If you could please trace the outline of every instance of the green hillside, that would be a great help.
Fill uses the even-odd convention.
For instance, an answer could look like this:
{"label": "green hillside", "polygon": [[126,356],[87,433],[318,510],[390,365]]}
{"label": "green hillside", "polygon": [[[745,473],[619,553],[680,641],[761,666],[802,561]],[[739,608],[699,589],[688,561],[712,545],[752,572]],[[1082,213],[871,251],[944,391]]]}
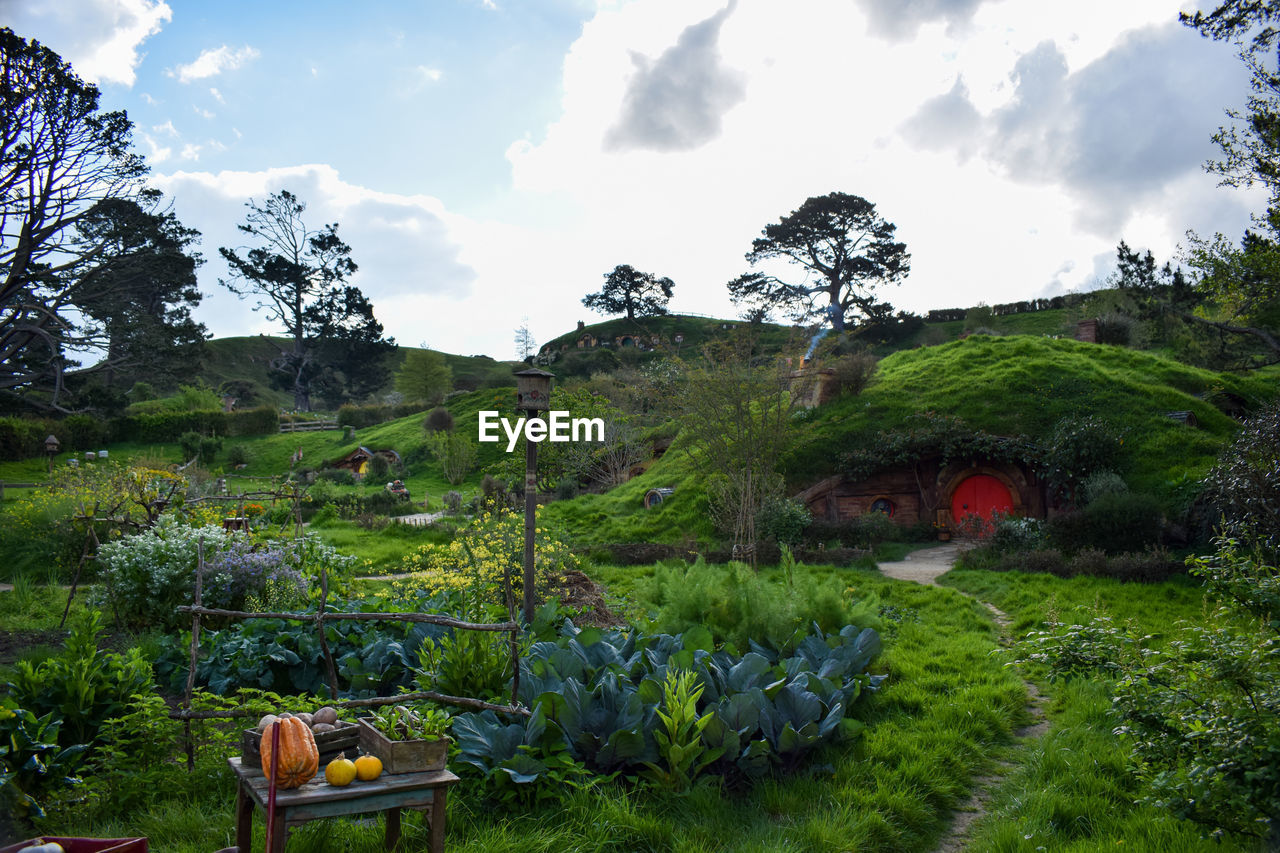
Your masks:
{"label": "green hillside", "polygon": [[[920,427],[918,414],[930,412],[957,416],[975,430],[1042,441],[1062,417],[1094,413],[1114,423],[1123,433],[1128,465],[1123,474],[1134,490],[1150,492],[1170,504],[1188,499],[1187,489],[1204,474],[1238,427],[1210,401],[1225,391],[1256,405],[1278,394],[1274,375],[1235,376],[1190,367],[1167,358],[1118,347],[1031,336],[974,336],[953,343],[899,352],[881,361],[874,384],[860,396],[845,397],[796,417],[796,448],[782,463],[792,493],[840,471],[844,454],[877,443],[883,434]],[[546,515],[567,527],[575,541],[602,543],[629,541],[678,542],[711,538],[699,476],[678,443],[643,474],[606,494],[584,496],[547,507]],[[673,486],[677,491],[654,511],[643,510],[642,497],[648,488]],[[1166,417],[1172,411],[1193,411],[1199,424],[1195,429]]]}
{"label": "green hillside", "polygon": [[[273,388],[269,361],[291,343],[285,337],[257,336],[219,338],[205,342],[201,370],[194,378],[216,390],[228,392],[238,397],[238,406],[243,409],[261,404],[290,408],[293,404],[292,393]],[[504,362],[482,355],[467,356],[443,353],[446,363],[452,369],[454,388],[465,391],[514,385],[511,373],[522,365],[518,362]],[[393,373],[399,366],[410,347],[398,347],[391,363]],[[390,380],[374,397],[378,399],[395,389]]]}
{"label": "green hillside", "polygon": [[[911,428],[916,413],[933,412],[957,416],[972,428],[994,434],[1043,440],[1059,420],[1069,415],[1095,414],[1117,425],[1124,435],[1130,469],[1125,473],[1134,488],[1166,496],[1180,479],[1203,475],[1237,426],[1210,401],[1225,391],[1254,406],[1277,395],[1275,380],[1261,376],[1242,377],[1188,366],[1171,359],[1121,347],[1029,336],[974,336],[951,344],[899,352],[881,361],[874,384],[861,396],[843,398],[806,415],[798,446],[787,463],[788,479],[799,484],[833,473],[833,459],[877,440],[878,435]],[[1191,411],[1199,425],[1191,428],[1166,416],[1173,411]]]}

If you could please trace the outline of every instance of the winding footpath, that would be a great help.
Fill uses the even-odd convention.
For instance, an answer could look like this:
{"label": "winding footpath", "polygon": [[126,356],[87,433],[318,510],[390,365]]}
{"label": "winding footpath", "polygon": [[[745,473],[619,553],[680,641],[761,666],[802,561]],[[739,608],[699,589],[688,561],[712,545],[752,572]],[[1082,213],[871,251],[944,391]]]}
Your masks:
{"label": "winding footpath", "polygon": [[[974,779],[973,791],[968,800],[957,807],[951,824],[934,849],[934,853],[958,853],[966,847],[970,826],[986,813],[986,806],[994,790],[1002,780],[1011,766],[1008,762],[1000,762],[991,774]],[[901,561],[880,563],[879,568],[883,575],[890,578],[927,585],[938,586],[936,579],[953,568],[962,546],[955,542],[946,545],[915,551]],[[1050,727],[1042,707],[1042,697],[1034,684],[1024,679],[1028,699],[1026,709],[1034,722],[1015,731],[1014,736],[1020,745],[1025,746],[1044,735]],[[969,596],[981,604],[990,612],[1000,631],[1002,646],[1012,641],[1009,632],[1010,618],[991,603]]]}

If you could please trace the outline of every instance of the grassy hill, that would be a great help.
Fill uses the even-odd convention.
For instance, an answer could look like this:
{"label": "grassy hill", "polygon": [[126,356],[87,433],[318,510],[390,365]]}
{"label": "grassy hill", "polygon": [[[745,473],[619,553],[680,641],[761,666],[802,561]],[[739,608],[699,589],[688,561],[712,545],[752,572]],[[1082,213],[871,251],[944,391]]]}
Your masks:
{"label": "grassy hill", "polygon": [[[201,371],[193,378],[216,390],[228,389],[239,398],[239,408],[246,408],[258,405],[269,405],[290,408],[293,404],[292,394],[272,387],[270,360],[292,344],[285,337],[257,336],[219,338],[205,342]],[[487,388],[513,386],[512,372],[521,367],[521,363],[499,361],[483,355],[468,356],[443,353],[446,363],[452,371],[455,388],[465,391]],[[410,347],[398,347],[391,363],[393,373],[400,365]],[[374,396],[379,398],[395,389],[391,381]]]}
{"label": "grassy hill", "polygon": [[[917,427],[918,413],[933,412],[958,416],[977,431],[1043,440],[1063,416],[1095,413],[1114,423],[1124,435],[1128,467],[1122,472],[1134,490],[1151,493],[1171,505],[1184,501],[1238,427],[1213,404],[1214,395],[1227,391],[1255,404],[1277,397],[1275,375],[1236,376],[1199,369],[1163,357],[1118,347],[1031,336],[975,336],[939,346],[901,351],[881,361],[874,384],[861,395],[841,398],[797,417],[796,446],[782,466],[792,492],[840,471],[842,454],[877,442],[882,434]],[[546,516],[566,526],[575,541],[598,543],[645,541],[676,543],[710,536],[699,476],[678,443],[643,474],[606,494],[584,496],[547,507]],[[641,500],[646,489],[673,485],[677,491],[655,510],[644,511]],[[1200,424],[1195,429],[1166,417],[1170,411],[1192,411]]]}

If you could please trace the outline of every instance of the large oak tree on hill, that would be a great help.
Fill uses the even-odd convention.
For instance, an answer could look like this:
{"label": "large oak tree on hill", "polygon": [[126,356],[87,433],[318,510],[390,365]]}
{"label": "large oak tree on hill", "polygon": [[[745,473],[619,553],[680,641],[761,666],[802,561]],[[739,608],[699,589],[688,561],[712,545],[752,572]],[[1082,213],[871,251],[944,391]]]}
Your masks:
{"label": "large oak tree on hill", "polygon": [[303,220],[306,204],[286,189],[269,196],[262,204],[250,199],[245,223],[237,227],[257,242],[256,246],[237,250],[223,247],[219,250],[231,272],[231,279],[220,283],[241,297],[254,293],[260,300],[254,310],[265,310],[267,316],[283,325],[294,345],[272,361],[272,368],[287,377],[298,411],[310,411],[313,391],[322,390],[328,403],[340,402],[344,396],[358,397],[385,384],[389,374],[385,359],[394,349],[393,342],[383,339],[383,328],[373,315],[372,306],[359,289],[345,282],[357,269],[349,246],[338,237],[336,223],[313,230]]}
{"label": "large oak tree on hill", "polygon": [[858,320],[882,318],[892,310],[890,305],[875,300],[877,288],[899,282],[909,274],[910,257],[904,243],[894,240],[896,226],[879,215],[874,204],[860,196],[837,192],[807,199],[797,210],[764,228],[761,237],[755,239],[746,259],[753,267],[781,261],[801,268],[800,276],[783,279],[769,271],[748,272],[727,284],[733,301],[754,308],[781,308],[798,322],[825,317],[836,333]]}
{"label": "large oak tree on hill", "polygon": [[624,314],[629,321],[638,317],[662,315],[667,313],[666,306],[672,295],[674,284],[670,278],[660,278],[651,273],[641,272],[628,265],[619,265],[612,271],[604,275],[605,283],[601,291],[586,296],[582,301],[584,306],[604,314]]}

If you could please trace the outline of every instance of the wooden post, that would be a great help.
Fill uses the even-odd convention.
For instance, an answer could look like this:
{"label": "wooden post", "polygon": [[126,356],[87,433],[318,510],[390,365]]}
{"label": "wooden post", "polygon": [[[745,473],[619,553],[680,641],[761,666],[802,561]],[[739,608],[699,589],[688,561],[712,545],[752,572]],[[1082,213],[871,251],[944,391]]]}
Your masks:
{"label": "wooden post", "polygon": [[[526,437],[526,469],[524,499],[525,503],[523,573],[523,623],[527,626],[532,625],[535,603],[535,543],[537,492],[536,460],[538,442],[530,440]],[[529,412],[530,421],[538,416],[536,412]]]}
{"label": "wooden post", "polygon": [[321,570],[321,580],[322,594],[319,604],[315,622],[326,664],[331,694],[331,698],[335,700],[338,698],[338,682],[335,662],[326,637],[324,626],[324,616],[328,592],[327,569],[322,565]]}
{"label": "wooden post", "polygon": [[[198,654],[200,627],[200,610],[193,611],[192,632],[190,646],[189,668],[184,695],[185,710],[191,711]],[[204,562],[204,543],[202,537],[197,544],[197,562],[194,595],[194,607],[202,608],[202,586]],[[194,746],[190,718],[184,721],[185,746],[189,773],[194,770]]]}

